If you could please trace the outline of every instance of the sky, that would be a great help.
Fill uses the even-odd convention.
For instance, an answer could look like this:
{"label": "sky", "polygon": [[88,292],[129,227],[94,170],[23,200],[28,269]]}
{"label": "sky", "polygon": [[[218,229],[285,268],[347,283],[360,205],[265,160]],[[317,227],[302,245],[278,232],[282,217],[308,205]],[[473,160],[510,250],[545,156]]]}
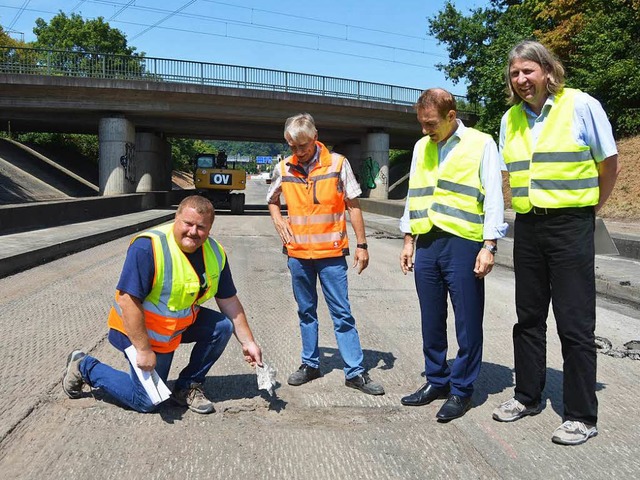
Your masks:
{"label": "sky", "polygon": [[[448,63],[447,49],[428,34],[428,20],[443,8],[445,0],[324,0],[316,2],[285,0],[0,0],[0,24],[12,37],[29,42],[36,40],[32,30],[38,17],[48,21],[61,11],[67,14],[77,13],[88,19],[100,17],[125,34],[129,45],[146,56],[256,67],[366,81],[422,89],[441,86],[458,95],[466,94],[466,87],[462,82],[455,85],[436,68],[436,63]],[[487,6],[490,0],[452,0],[453,4],[466,15],[473,9]]]}

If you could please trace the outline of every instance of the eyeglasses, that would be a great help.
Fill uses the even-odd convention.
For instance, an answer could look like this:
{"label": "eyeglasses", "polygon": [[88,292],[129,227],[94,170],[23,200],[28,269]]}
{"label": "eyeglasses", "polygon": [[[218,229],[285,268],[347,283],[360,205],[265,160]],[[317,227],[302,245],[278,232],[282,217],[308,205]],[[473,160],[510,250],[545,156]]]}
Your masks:
{"label": "eyeglasses", "polygon": [[315,143],[314,139],[310,141],[305,143],[299,144],[295,144],[289,143],[290,148],[293,153],[302,152],[310,150],[315,144]]}

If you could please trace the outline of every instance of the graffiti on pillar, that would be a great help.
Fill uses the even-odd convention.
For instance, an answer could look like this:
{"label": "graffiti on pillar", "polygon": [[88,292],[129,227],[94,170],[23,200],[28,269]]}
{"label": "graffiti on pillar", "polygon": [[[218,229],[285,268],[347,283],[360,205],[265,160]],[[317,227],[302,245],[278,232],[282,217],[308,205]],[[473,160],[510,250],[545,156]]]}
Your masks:
{"label": "graffiti on pillar", "polygon": [[380,168],[378,163],[371,158],[373,157],[367,157],[362,164],[361,169],[361,185],[363,189],[375,189],[376,185],[375,181],[378,177],[380,173]]}
{"label": "graffiti on pillar", "polygon": [[135,144],[130,142],[126,142],[125,147],[125,154],[120,157],[120,164],[124,169],[125,179],[134,184],[136,180],[135,161]]}
{"label": "graffiti on pillar", "polygon": [[383,170],[379,169],[378,175],[376,176],[376,180],[379,180],[380,184],[383,185],[383,186],[388,184],[388,179],[386,175],[384,174]]}

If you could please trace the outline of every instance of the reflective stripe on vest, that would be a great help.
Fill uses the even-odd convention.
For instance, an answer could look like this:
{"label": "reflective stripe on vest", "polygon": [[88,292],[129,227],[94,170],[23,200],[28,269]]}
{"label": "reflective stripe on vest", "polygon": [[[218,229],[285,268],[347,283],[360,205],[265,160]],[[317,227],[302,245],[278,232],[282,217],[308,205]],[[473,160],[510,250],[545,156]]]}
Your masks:
{"label": "reflective stripe on vest", "polygon": [[573,130],[575,97],[579,90],[565,88],[562,94],[556,96],[545,121],[534,150],[531,134],[522,103],[511,107],[506,118],[506,133],[502,154],[507,167],[512,194],[512,206],[517,213],[529,212],[533,206],[548,208],[581,207],[597,204],[599,197],[599,187],[597,167],[588,146],[579,145],[574,138]]}
{"label": "reflective stripe on vest", "polygon": [[286,247],[288,255],[297,258],[331,258],[348,254],[348,239],[346,227],[345,196],[341,178],[341,173],[344,157],[330,152],[322,143],[316,142],[320,149],[319,159],[306,177],[299,167],[297,156],[289,157],[279,164],[282,178],[282,192],[286,200],[290,225],[293,233],[293,239]]}
{"label": "reflective stripe on vest", "polygon": [[469,128],[464,131],[458,144],[454,147],[446,161],[440,167],[438,159],[437,145],[426,136],[419,141],[417,147],[418,155],[416,167],[409,181],[409,211],[411,231],[415,234],[428,233],[435,225],[443,230],[473,241],[482,241],[484,220],[483,205],[485,195],[480,179],[480,165],[487,140],[491,142],[491,137],[474,129]]}
{"label": "reflective stripe on vest", "polygon": [[[149,340],[153,350],[160,353],[167,353],[173,351],[179,346],[182,334],[194,321],[200,305],[214,296],[217,291],[220,274],[226,261],[226,256],[221,246],[214,240],[209,238],[202,247],[207,284],[207,288],[199,298],[200,280],[186,256],[180,249],[173,235],[173,223],[135,236],[134,240],[142,236],[151,238],[153,248],[155,271],[152,289],[142,303]],[[110,313],[108,323],[109,327],[127,334],[124,328],[121,309],[117,302],[118,291]]]}

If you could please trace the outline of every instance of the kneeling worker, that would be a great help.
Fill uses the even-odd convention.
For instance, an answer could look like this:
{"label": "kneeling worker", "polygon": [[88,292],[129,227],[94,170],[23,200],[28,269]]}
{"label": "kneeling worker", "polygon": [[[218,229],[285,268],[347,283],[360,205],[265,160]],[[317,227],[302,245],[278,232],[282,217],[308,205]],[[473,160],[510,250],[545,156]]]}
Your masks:
{"label": "kneeling worker", "polygon": [[[181,372],[176,380],[172,396],[174,401],[198,413],[210,413],[214,411],[213,403],[205,396],[202,385],[208,372],[223,352],[233,333],[241,344],[245,360],[252,365],[262,365],[262,351],[255,341],[247,321],[243,307],[238,298],[225,252],[220,244],[209,237],[215,214],[212,204],[204,197],[193,195],[184,199],[178,207],[174,223],[158,227],[135,237],[128,250],[108,322],[110,343],[122,352],[131,345],[135,346],[137,366],[144,371],[156,370],[160,378],[166,382],[175,350],[183,343],[195,343],[188,364]],[[156,408],[138,378],[130,362],[130,372],[119,371],[76,349],[69,356],[62,388],[71,399],[80,397],[84,383],[103,390],[120,403],[140,412],[151,412]],[[204,302],[214,297],[221,312],[201,306]]]}

